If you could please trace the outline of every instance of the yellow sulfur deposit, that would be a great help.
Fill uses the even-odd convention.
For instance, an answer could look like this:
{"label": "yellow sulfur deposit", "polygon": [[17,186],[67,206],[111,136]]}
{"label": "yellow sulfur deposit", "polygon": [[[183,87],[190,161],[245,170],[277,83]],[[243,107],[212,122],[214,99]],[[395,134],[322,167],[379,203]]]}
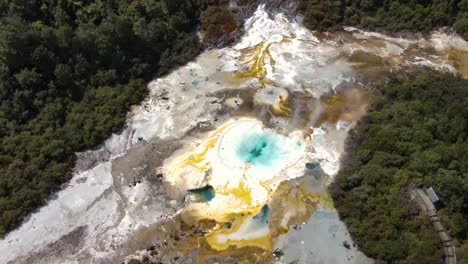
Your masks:
{"label": "yellow sulfur deposit", "polygon": [[449,51],[448,56],[448,60],[452,62],[457,71],[464,77],[462,78],[468,78],[468,50],[459,50],[453,49]]}

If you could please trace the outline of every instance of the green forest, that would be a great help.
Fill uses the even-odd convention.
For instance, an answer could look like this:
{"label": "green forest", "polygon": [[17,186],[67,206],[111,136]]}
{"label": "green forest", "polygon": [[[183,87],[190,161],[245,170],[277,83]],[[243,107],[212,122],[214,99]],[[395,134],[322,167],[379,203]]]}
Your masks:
{"label": "green forest", "polygon": [[415,31],[428,32],[434,28],[444,26],[453,27],[455,31],[468,40],[468,1],[464,0],[385,0],[381,1],[371,0],[307,0],[306,7],[304,13],[304,22],[307,27],[311,29],[324,30],[341,30],[342,26],[355,26],[371,30],[381,30],[391,32],[404,31],[417,32]]}
{"label": "green forest", "polygon": [[433,72],[403,77],[393,76],[388,84],[377,91],[381,95],[377,97],[367,117],[362,120],[354,130],[348,140],[348,150],[335,183],[331,188],[336,207],[341,217],[347,225],[356,243],[365,254],[383,263],[441,263],[443,258],[442,245],[437,233],[425,214],[420,215],[409,202],[408,187],[434,188],[443,204],[439,214],[444,225],[449,230],[456,246],[459,263],[468,263],[468,88],[468,80],[452,75]]}
{"label": "green forest", "polygon": [[[231,13],[221,5],[210,6],[206,0],[0,0],[0,238],[19,225],[26,216],[41,205],[71,177],[76,152],[96,147],[112,134],[121,130],[130,107],[140,102],[147,94],[147,82],[195,58],[203,48],[194,31],[199,21],[207,42],[214,43],[221,35],[232,41],[229,35],[238,25]],[[467,81],[453,76],[432,73],[412,78],[394,77],[391,83],[379,90],[381,94],[368,117],[361,122],[351,138],[347,164],[337,177],[333,190],[336,206],[360,248],[369,256],[388,263],[439,263],[443,256],[439,239],[429,222],[424,222],[408,207],[404,207],[404,188],[408,186],[434,186],[445,205],[439,214],[457,242],[459,260],[468,262],[468,138],[468,110]],[[463,0],[416,1],[334,0],[307,0],[304,23],[311,29],[333,30],[347,24],[374,30],[427,32],[437,26],[450,26],[468,40],[468,2]]]}
{"label": "green forest", "polygon": [[45,202],[49,195],[70,179],[75,152],[95,147],[123,126],[128,108],[141,101],[147,93],[146,82],[191,59],[200,52],[201,47],[193,31],[197,24],[199,4],[197,0],[160,0],[128,1],[92,0],[82,1],[60,0],[0,0],[0,213],[0,237],[20,224],[26,215]]}

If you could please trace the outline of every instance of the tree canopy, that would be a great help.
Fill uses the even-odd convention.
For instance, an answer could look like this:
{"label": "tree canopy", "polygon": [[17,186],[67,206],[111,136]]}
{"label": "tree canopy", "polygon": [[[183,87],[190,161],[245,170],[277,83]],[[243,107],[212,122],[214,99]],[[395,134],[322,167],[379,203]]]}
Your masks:
{"label": "tree canopy", "polygon": [[60,185],[70,179],[75,152],[94,147],[122,127],[129,107],[141,101],[147,93],[146,82],[191,59],[201,51],[194,32],[198,19],[199,0],[130,0],[124,1],[110,0],[82,1],[60,0],[0,0],[0,145],[0,237],[17,226],[25,216],[44,202],[52,192],[57,191]]}
{"label": "tree canopy", "polygon": [[378,90],[382,95],[378,97],[368,116],[361,121],[352,133],[348,142],[349,149],[343,162],[343,166],[331,188],[337,210],[349,229],[357,245],[369,256],[385,263],[442,263],[441,242],[436,232],[424,214],[419,216],[410,203],[407,194],[408,187],[420,187],[425,188],[433,186],[444,206],[439,212],[445,228],[449,229],[458,247],[460,263],[466,263],[468,252],[466,246],[468,235],[468,80],[455,76],[433,72],[404,77],[393,77],[390,83]]}
{"label": "tree canopy", "polygon": [[392,32],[405,31],[417,32],[415,31],[427,32],[435,28],[444,26],[453,27],[455,31],[468,40],[468,2],[464,0],[386,0],[382,1],[370,0],[308,0],[304,14],[306,26],[311,29],[323,30],[338,29],[344,26],[356,26],[372,30],[384,30]]}

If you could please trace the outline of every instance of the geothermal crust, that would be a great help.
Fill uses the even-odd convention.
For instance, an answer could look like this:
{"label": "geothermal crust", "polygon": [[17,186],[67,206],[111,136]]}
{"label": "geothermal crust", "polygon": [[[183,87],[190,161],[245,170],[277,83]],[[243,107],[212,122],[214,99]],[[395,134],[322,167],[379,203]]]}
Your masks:
{"label": "geothermal crust", "polygon": [[347,27],[345,32],[317,35],[279,13],[272,17],[260,6],[253,16],[245,22],[245,35],[232,47],[207,51],[185,66],[149,84],[150,95],[142,104],[133,108],[123,132],[108,139],[100,149],[81,153],[73,179],[42,208],[35,213],[19,228],[0,241],[0,263],[120,263],[131,255],[137,256],[158,251],[151,257],[165,263],[248,261],[280,261],[306,263],[363,263],[371,262],[354,247],[343,248],[343,241],[353,244],[342,222],[338,219],[326,190],[327,185],[339,170],[339,161],[349,129],[365,114],[372,88],[383,84],[389,72],[412,71],[425,67],[468,75],[465,59],[468,49],[468,44],[457,36],[434,32],[430,38],[397,38]]}

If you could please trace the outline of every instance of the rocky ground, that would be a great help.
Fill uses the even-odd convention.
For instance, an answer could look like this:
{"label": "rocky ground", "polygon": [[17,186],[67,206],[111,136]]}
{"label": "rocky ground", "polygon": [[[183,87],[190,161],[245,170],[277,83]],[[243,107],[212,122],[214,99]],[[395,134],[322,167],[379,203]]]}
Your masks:
{"label": "rocky ground", "polygon": [[[242,25],[236,24],[237,30],[226,30],[237,37],[225,39],[231,43],[238,41],[231,47],[207,51],[194,61],[172,73],[149,84],[150,96],[139,106],[135,107],[129,115],[127,125],[119,134],[114,135],[98,149],[78,154],[78,160],[73,179],[44,207],[34,214],[19,228],[0,241],[0,263],[120,263],[137,251],[139,256],[155,254],[162,263],[187,263],[191,259],[196,259],[197,250],[185,255],[170,242],[184,243],[204,234],[203,227],[181,226],[175,215],[189,203],[185,190],[169,192],[160,169],[166,158],[180,152],[182,146],[196,146],[212,131],[232,118],[243,117],[255,117],[267,127],[276,131],[305,130],[315,139],[310,158],[316,159],[327,174],[331,176],[338,170],[348,126],[364,114],[367,102],[366,91],[372,91],[372,86],[382,84],[390,72],[407,71],[428,67],[445,71],[466,73],[466,67],[457,62],[457,56],[447,56],[454,51],[465,52],[468,48],[458,37],[435,32],[430,39],[422,39],[418,36],[402,39],[350,28],[344,33],[313,34],[296,22],[287,19],[296,12],[289,6],[293,1],[276,1],[264,9],[256,9],[259,1],[220,2],[219,6],[231,5],[233,10],[238,9],[235,22],[254,15]],[[353,247],[345,228],[337,218],[330,215],[324,218],[304,221],[303,228],[287,234],[285,257],[291,261],[303,244],[318,257],[320,250],[325,263],[331,255],[339,257],[344,262],[361,263],[358,251]],[[215,262],[222,258],[225,263],[236,262],[227,252],[210,255],[209,261]],[[285,115],[274,113],[275,108],[289,113]],[[332,253],[317,244],[322,242],[330,248]],[[254,249],[247,249],[253,255],[260,253]],[[287,98],[278,98],[286,90]],[[310,232],[317,232],[314,237],[307,237]],[[282,10],[287,15],[275,15]],[[264,94],[264,88],[274,92]],[[214,223],[205,223],[207,229]],[[299,261],[308,261],[307,255]],[[269,7],[277,11],[268,13]],[[210,47],[222,45],[217,42]]]}

